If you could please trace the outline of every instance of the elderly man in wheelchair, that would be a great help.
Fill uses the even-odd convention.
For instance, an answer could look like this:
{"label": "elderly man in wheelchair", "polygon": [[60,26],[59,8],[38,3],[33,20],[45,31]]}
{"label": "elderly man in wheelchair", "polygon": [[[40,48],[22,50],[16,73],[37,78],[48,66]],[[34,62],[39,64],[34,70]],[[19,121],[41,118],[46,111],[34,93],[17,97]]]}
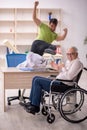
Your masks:
{"label": "elderly man in wheelchair", "polygon": [[[73,102],[75,102],[75,95],[76,93],[73,91],[69,93],[70,94],[64,95],[66,96],[66,100],[65,102],[65,97],[63,98],[62,99],[62,106],[61,103],[57,103],[61,101],[57,99],[60,99],[60,94],[61,92],[61,96],[65,91],[73,89],[74,90],[75,87],[77,83],[75,85],[73,81],[78,82],[79,76],[78,78],[78,74],[80,77],[83,68],[83,64],[81,62],[78,57],[78,51],[76,47],[72,47],[68,49],[66,54],[67,56],[67,60],[64,66],[63,62],[62,64],[57,64],[53,62],[51,62],[52,67],[54,67],[57,71],[58,69],[59,74],[56,76],[56,80],[54,80],[51,78],[47,78],[43,77],[35,76],[32,81],[32,85],[29,100],[31,101],[24,105],[25,110],[29,113],[35,114],[39,112],[40,110],[40,103],[42,103],[42,114],[44,115],[48,115],[47,120],[50,124],[51,123],[55,120],[55,118],[54,114],[51,113],[51,110],[50,99],[53,104],[54,108],[60,111],[61,111],[60,108],[62,109],[61,115],[63,115],[64,113],[65,116],[70,114],[74,112],[72,111],[69,111],[71,110],[67,107],[68,111],[67,109],[66,111],[66,102],[72,102],[70,100],[74,100]],[[49,98],[49,102],[48,105],[46,105],[45,98],[48,94]],[[78,108],[78,104],[75,104],[75,107]],[[84,98],[84,97],[81,91],[80,94],[82,94],[82,98]],[[81,100],[79,104],[81,108]],[[70,99],[68,95],[70,95]],[[71,104],[67,103],[69,105]],[[77,109],[74,111],[77,111]],[[52,101],[51,99],[52,96]],[[77,120],[76,122],[78,122]]]}

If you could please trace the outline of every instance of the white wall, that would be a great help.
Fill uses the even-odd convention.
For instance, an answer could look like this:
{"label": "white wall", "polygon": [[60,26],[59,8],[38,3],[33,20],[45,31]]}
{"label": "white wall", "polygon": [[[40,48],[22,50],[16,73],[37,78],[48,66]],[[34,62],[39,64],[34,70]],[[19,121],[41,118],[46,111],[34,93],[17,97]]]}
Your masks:
{"label": "white wall", "polygon": [[[64,26],[62,27],[67,27],[68,29],[68,34],[65,40],[61,43],[64,48],[68,48],[69,46],[76,45],[74,46],[78,47],[79,52],[79,56],[82,61],[86,67],[87,65],[86,57],[87,51],[87,43],[85,46],[84,44],[84,40],[87,35],[87,13],[86,15],[87,11],[87,0],[39,0],[40,4],[39,5],[40,9],[41,7],[46,8],[61,8],[63,11],[63,18]],[[28,7],[33,7],[33,4],[34,0],[0,0],[0,7],[25,7],[23,8],[27,7],[30,8]]]}

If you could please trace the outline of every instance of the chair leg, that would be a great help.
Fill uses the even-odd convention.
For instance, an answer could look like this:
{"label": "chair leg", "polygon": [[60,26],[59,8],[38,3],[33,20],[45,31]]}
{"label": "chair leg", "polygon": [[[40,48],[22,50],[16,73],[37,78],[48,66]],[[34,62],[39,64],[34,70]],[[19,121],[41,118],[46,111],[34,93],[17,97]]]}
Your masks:
{"label": "chair leg", "polygon": [[25,97],[24,94],[26,89],[23,89],[20,99],[20,103],[21,101],[24,102],[25,102],[25,99],[28,99],[29,101],[29,97]]}
{"label": "chair leg", "polygon": [[25,99],[29,99],[29,97],[22,96],[21,95],[21,90],[19,88],[18,92],[18,96],[15,96],[7,97],[8,105],[11,105],[11,101],[16,100],[21,100],[21,97],[22,97],[22,98],[25,103]]}
{"label": "chair leg", "polygon": [[19,100],[19,97],[17,96],[13,96],[15,97],[9,97],[7,98],[8,104],[9,105],[11,105],[11,101],[15,100]]}
{"label": "chair leg", "polygon": [[18,96],[12,96],[7,98],[8,104],[9,105],[11,105],[11,101],[15,100],[19,100],[21,95],[21,90],[19,88],[18,92]]}

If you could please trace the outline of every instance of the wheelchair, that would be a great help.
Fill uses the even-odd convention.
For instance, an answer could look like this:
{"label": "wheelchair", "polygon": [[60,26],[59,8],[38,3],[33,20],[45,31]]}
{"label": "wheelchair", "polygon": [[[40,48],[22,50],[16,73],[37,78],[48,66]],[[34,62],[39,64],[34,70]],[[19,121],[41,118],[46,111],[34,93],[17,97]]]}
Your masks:
{"label": "wheelchair", "polygon": [[[71,123],[79,123],[87,119],[87,109],[86,111],[87,103],[87,92],[86,90],[81,88],[78,84],[78,82],[80,78],[82,71],[83,70],[81,70],[74,80],[59,80],[61,79],[56,80],[52,80],[51,84],[50,85],[50,91],[49,93],[45,91],[43,91],[42,101],[41,104],[42,102],[42,107],[41,111],[44,116],[47,116],[47,122],[51,124],[52,123],[55,121],[55,116],[53,112],[52,108],[57,111],[59,111],[60,115],[67,121]],[[54,86],[54,82],[56,81],[57,82],[61,81],[66,82],[71,82],[69,83],[73,82],[73,86],[68,86],[68,87],[66,86],[67,89],[63,91],[59,92],[60,91],[56,88],[60,86]],[[48,99],[48,104],[47,101],[47,97]],[[51,77],[53,77],[52,75]],[[60,87],[62,87],[61,85]]]}

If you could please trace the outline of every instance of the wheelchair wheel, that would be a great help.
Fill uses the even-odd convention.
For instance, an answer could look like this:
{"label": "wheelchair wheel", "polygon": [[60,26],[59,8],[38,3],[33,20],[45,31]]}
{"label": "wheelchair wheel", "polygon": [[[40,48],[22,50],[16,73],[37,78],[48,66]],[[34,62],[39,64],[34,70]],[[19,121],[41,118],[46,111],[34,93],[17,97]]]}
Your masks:
{"label": "wheelchair wheel", "polygon": [[[59,110],[61,115],[65,120],[70,122],[73,123],[78,123],[84,121],[86,118],[87,120],[87,91],[83,89],[79,88],[74,88],[76,89],[73,89],[66,91],[63,95],[60,100],[59,106]],[[76,95],[76,102],[74,102],[66,103],[66,100],[69,95],[70,97],[70,94],[74,94],[75,93]]]}
{"label": "wheelchair wheel", "polygon": [[47,122],[51,124],[55,121],[55,115],[52,113],[48,115],[47,118]]}
{"label": "wheelchair wheel", "polygon": [[47,116],[48,112],[48,107],[46,106],[44,106],[41,111],[44,116]]}

